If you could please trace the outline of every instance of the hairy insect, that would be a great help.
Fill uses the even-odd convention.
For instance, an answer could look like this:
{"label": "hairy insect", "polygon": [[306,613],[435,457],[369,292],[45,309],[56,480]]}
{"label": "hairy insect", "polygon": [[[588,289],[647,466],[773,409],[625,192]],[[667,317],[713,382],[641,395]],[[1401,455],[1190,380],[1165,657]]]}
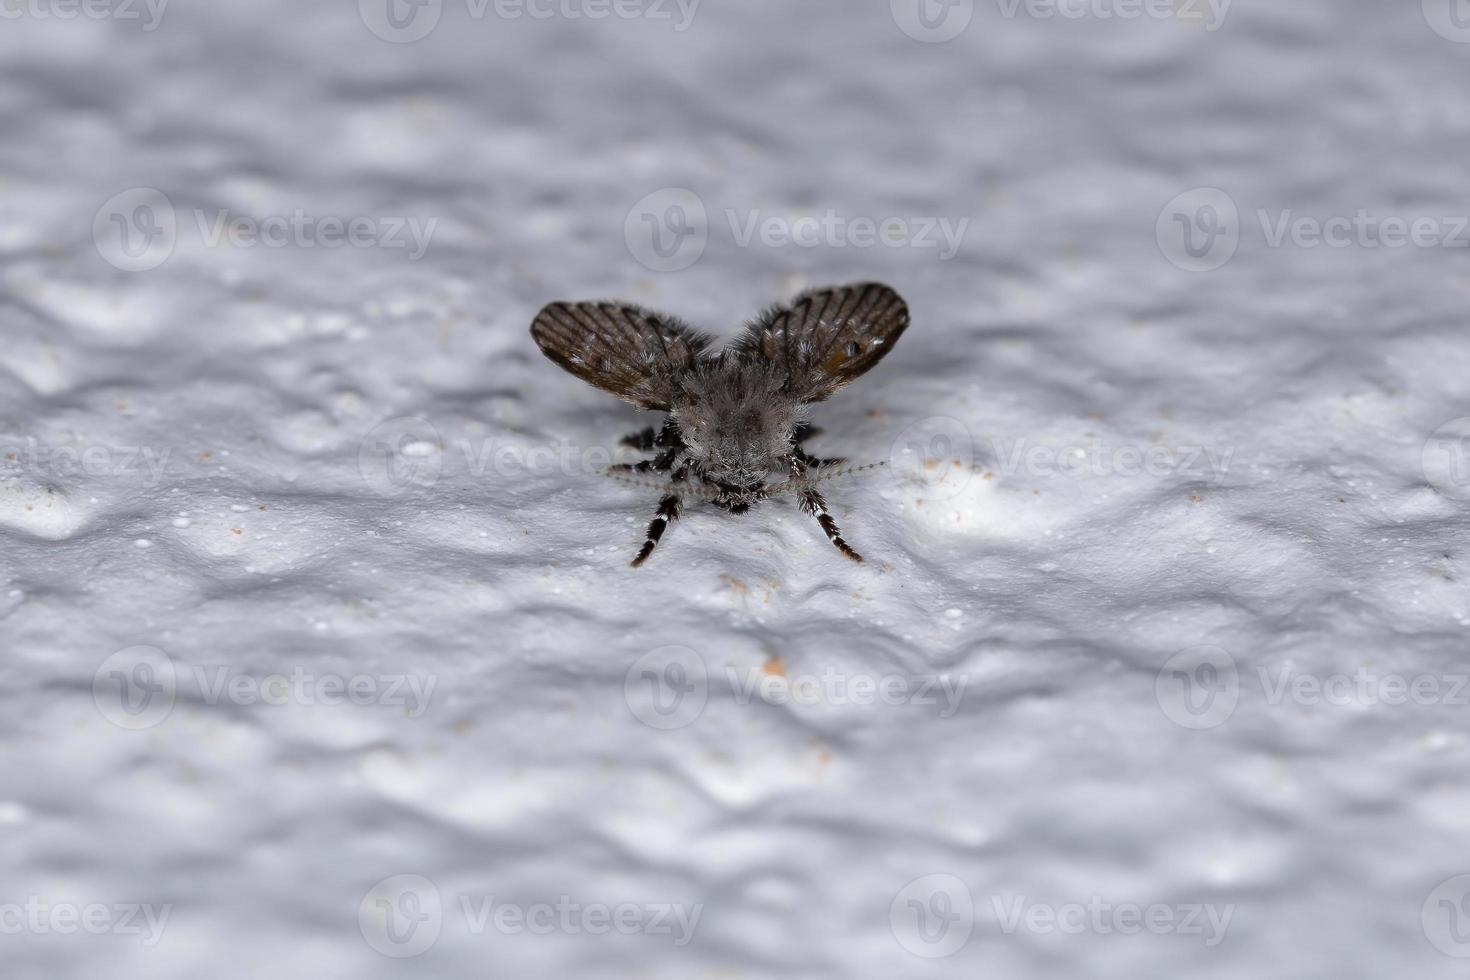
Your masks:
{"label": "hairy insect", "polygon": [[665,493],[632,566],[640,566],[653,551],[669,523],[679,517],[685,496],[707,500],[732,513],[744,513],[756,502],[783,493],[796,493],[802,510],[815,517],[833,544],[850,560],[863,560],[843,539],[816,484],[835,473],[844,460],[815,458],[801,448],[817,431],[806,422],[806,406],[824,400],[880,362],[909,324],[908,306],[893,289],[877,283],[864,283],[806,292],[789,305],[769,308],[724,349],[711,352],[712,338],[667,315],[617,302],[551,303],[538,314],[531,327],[532,337],[548,358],[584,381],[642,408],[669,414],[659,428],[649,427],[624,439],[622,444],[652,454],[648,460],[613,468],[626,474],[667,473]]}

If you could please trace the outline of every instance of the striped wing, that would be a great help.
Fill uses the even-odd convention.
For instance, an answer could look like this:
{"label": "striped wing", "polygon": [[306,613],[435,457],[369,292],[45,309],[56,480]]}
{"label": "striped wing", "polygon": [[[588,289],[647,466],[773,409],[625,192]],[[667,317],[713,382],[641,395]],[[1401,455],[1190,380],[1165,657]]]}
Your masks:
{"label": "striped wing", "polygon": [[546,357],[588,383],[646,409],[668,410],[681,378],[699,362],[712,339],[675,319],[634,305],[611,302],[557,303],[548,304],[534,319],[530,333]]}
{"label": "striped wing", "polygon": [[823,401],[849,382],[870,370],[885,356],[910,323],[907,305],[893,289],[879,283],[863,283],[804,293],[789,306],[774,308],[752,324],[735,346],[744,356],[761,358],[785,369],[787,392],[801,402]]}

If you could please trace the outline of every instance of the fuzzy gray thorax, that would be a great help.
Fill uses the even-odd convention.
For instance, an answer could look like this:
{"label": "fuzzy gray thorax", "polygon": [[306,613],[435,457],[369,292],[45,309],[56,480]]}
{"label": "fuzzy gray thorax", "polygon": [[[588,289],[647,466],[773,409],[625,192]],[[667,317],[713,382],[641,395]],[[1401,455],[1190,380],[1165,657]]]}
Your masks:
{"label": "fuzzy gray thorax", "polygon": [[765,484],[775,470],[784,470],[783,460],[793,449],[793,432],[801,417],[801,407],[784,391],[785,375],[768,363],[727,356],[714,358],[701,364],[681,385],[680,393],[673,403],[671,415],[682,436],[696,470],[707,480],[733,488],[752,488]]}

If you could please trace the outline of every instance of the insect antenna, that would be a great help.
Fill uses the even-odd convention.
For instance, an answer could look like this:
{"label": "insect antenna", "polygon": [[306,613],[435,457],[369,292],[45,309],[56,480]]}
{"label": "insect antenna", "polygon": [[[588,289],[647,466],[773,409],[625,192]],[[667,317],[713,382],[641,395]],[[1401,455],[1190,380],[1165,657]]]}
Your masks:
{"label": "insect antenna", "polygon": [[886,460],[854,466],[838,465],[810,470],[802,476],[793,478],[783,485],[794,491],[806,488],[812,488],[821,483],[882,467],[888,465]]}
{"label": "insect antenna", "polygon": [[882,467],[887,465],[887,461],[877,461],[871,463],[854,466],[841,465],[819,469],[808,475],[808,479],[814,483],[847,476]]}
{"label": "insect antenna", "polygon": [[[671,490],[672,481],[651,479],[647,477],[634,476],[614,470],[604,471],[604,475],[615,481],[639,488],[656,490],[667,493]],[[694,482],[687,481],[677,484],[677,491],[680,496],[697,498],[706,501],[712,501],[720,497],[720,493],[717,489]]]}

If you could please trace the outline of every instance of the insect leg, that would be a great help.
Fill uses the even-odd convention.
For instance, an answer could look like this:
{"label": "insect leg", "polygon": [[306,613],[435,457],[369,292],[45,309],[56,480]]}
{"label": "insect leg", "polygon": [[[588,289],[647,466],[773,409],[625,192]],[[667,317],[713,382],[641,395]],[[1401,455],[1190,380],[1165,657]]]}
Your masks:
{"label": "insect leg", "polygon": [[615,464],[609,468],[609,472],[631,472],[635,473],[660,472],[667,472],[672,469],[679,452],[679,448],[671,448],[658,455],[657,457],[634,464]]}
{"label": "insect leg", "polygon": [[684,444],[677,427],[672,419],[668,419],[659,430],[649,426],[620,440],[620,445],[644,452],[650,452],[657,448],[682,448]]}
{"label": "insect leg", "polygon": [[810,439],[820,435],[823,430],[804,422],[797,425],[793,434],[794,443],[798,446]]}
{"label": "insect leg", "polygon": [[793,454],[801,463],[810,468],[819,469],[825,467],[841,465],[849,461],[844,457],[820,458],[811,456],[798,446],[793,448]]}
{"label": "insect leg", "polygon": [[672,417],[666,419],[655,440],[656,445],[680,448],[685,447],[679,429]]}
{"label": "insect leg", "polygon": [[638,432],[626,436],[620,441],[620,445],[642,451],[650,451],[654,448],[658,435],[653,427],[649,426]]}
{"label": "insect leg", "polygon": [[819,458],[806,453],[801,447],[803,443],[821,434],[822,430],[804,422],[797,425],[793,433],[793,446],[792,455],[804,466],[812,468],[840,465],[848,461],[842,457],[826,458]]}
{"label": "insect leg", "polygon": [[[680,516],[682,501],[678,492],[671,492],[662,499],[655,516],[649,524],[645,543],[631,563],[631,567],[640,567],[652,553],[662,536],[668,524]],[[682,484],[687,476],[687,467],[682,467],[672,476],[673,484]]]}
{"label": "insect leg", "polygon": [[803,511],[816,517],[819,523],[831,541],[843,555],[859,563],[863,562],[863,558],[844,541],[834,520],[828,511],[825,500],[819,491],[811,487],[800,490],[800,505]]}

